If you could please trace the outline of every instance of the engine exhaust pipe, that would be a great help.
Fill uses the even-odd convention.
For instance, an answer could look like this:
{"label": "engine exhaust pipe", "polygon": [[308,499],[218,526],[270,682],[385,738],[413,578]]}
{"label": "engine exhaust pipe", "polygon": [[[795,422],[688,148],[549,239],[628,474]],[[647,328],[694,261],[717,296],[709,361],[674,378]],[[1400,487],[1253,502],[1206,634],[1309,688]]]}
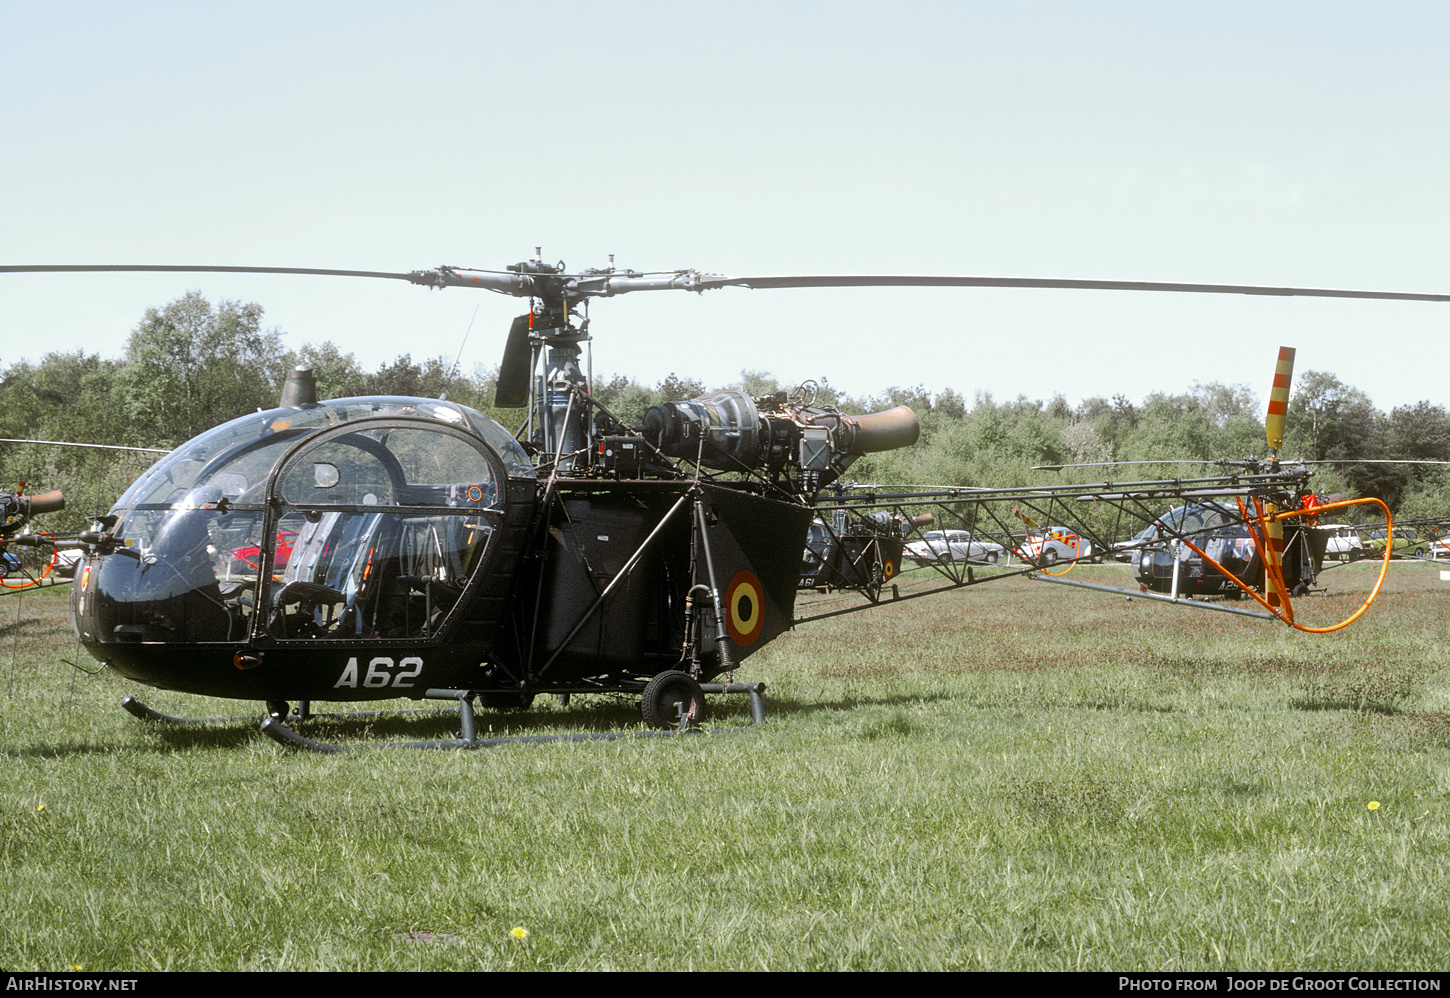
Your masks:
{"label": "engine exhaust pipe", "polygon": [[59,511],[65,508],[65,500],[60,489],[50,492],[36,495],[0,494],[0,512],[6,516],[17,515],[24,517]]}
{"label": "engine exhaust pipe", "polygon": [[908,406],[900,405],[887,411],[856,417],[846,417],[845,424],[850,430],[850,440],[847,453],[855,455],[893,450],[915,444],[919,438],[920,424],[915,412]]}

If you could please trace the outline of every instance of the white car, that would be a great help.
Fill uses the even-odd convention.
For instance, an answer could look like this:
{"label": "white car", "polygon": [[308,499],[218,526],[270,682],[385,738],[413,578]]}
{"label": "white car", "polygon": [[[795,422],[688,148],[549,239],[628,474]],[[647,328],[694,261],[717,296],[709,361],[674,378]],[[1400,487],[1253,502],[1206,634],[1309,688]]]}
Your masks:
{"label": "white car", "polygon": [[82,556],[82,552],[78,550],[61,550],[56,552],[56,559],[53,572],[56,576],[63,578],[72,578],[76,575]]}
{"label": "white car", "polygon": [[946,562],[969,562],[994,564],[1006,553],[1003,545],[987,540],[975,539],[969,532],[962,530],[928,531],[921,539],[907,544],[904,550],[905,555],[921,566],[934,565]]}
{"label": "white car", "polygon": [[[73,578],[82,556],[79,550],[62,550],[56,552],[54,564],[49,571],[52,578]],[[9,551],[0,552],[0,579],[6,578],[13,572],[20,572],[22,560]],[[41,575],[45,566],[43,559],[38,566],[32,566],[36,576]]]}
{"label": "white car", "polygon": [[1052,565],[1059,561],[1086,560],[1101,560],[1094,552],[1091,541],[1064,527],[1053,526],[1031,530],[1015,552],[1026,561]]}
{"label": "white car", "polygon": [[1356,561],[1364,556],[1365,551],[1363,542],[1354,528],[1349,526],[1328,526],[1317,528],[1329,533],[1324,558],[1343,561]]}

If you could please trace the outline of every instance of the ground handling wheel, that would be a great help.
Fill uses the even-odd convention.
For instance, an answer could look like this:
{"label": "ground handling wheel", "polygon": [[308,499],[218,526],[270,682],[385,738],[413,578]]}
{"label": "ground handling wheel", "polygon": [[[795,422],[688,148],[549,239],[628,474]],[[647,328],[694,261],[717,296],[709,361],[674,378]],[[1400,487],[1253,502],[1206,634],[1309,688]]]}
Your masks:
{"label": "ground handling wheel", "polygon": [[642,710],[645,722],[652,727],[662,729],[692,728],[703,719],[705,707],[704,695],[698,682],[686,673],[679,671],[667,671],[652,678],[643,691]]}

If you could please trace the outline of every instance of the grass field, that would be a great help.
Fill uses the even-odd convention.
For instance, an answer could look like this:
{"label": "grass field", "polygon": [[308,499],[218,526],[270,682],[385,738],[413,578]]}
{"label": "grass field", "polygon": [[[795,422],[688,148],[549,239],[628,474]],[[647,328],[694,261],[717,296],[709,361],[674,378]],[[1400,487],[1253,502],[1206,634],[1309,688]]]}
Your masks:
{"label": "grass field", "polygon": [[[238,705],[133,688],[110,674],[79,674],[64,601],[51,594],[0,599],[0,966],[12,970],[604,969],[1443,970],[1450,958],[1450,893],[1444,874],[1450,794],[1450,588],[1433,565],[1401,563],[1366,620],[1342,633],[1316,638],[1273,624],[1016,581],[808,625],[752,657],[738,678],[767,680],[770,722],[759,729],[676,738],[524,745],[453,754],[389,751],[315,757],[284,750],[257,734],[255,722],[182,733],[145,726],[117,708],[120,695],[138,691],[158,710],[196,715],[238,712]],[[480,714],[496,732],[627,729],[640,723],[633,705],[581,701],[517,715]],[[749,725],[746,702],[712,699],[714,727]],[[448,737],[449,724],[420,720],[377,726],[415,738]],[[1332,584],[1360,581],[1372,567],[1358,564],[1326,576]],[[313,726],[324,737],[356,740],[374,732]]]}

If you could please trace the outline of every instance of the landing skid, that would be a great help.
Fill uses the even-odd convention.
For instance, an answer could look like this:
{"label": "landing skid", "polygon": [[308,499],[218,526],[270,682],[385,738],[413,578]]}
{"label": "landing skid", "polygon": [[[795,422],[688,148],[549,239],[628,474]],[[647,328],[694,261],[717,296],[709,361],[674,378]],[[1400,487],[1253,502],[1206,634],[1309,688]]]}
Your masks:
{"label": "landing skid", "polygon": [[[151,722],[180,725],[193,725],[254,723],[257,718],[256,714],[235,716],[197,718],[177,717],[156,711],[135,697],[129,695],[122,698],[121,706],[138,719]],[[302,701],[297,712],[286,714],[285,719],[294,723],[319,718],[354,719],[416,715],[447,716],[451,712],[445,708],[428,708],[397,711],[365,711],[321,714],[312,713],[309,708],[310,701]],[[280,712],[273,712],[268,719],[278,717]]]}
{"label": "landing skid", "polygon": [[[399,742],[381,741],[357,744],[340,744],[317,741],[299,734],[288,725],[316,718],[357,719],[411,715],[454,716],[450,709],[420,709],[400,711],[367,711],[321,714],[312,714],[306,701],[300,703],[298,712],[287,712],[286,705],[280,702],[268,703],[271,713],[262,719],[260,730],[279,744],[293,748],[328,753],[377,748],[393,748],[433,750],[478,749],[517,743],[526,744],[671,736],[702,732],[695,718],[682,711],[674,727],[662,730],[628,731],[479,738],[474,703],[477,691],[449,689],[429,689],[424,699],[456,701],[461,731],[458,737],[451,739]],[[254,721],[256,716],[193,718],[174,717],[154,710],[132,695],[122,698],[121,706],[137,718],[150,722],[179,725],[223,724]],[[755,725],[765,723],[764,683],[709,683],[699,685],[701,692],[715,694],[749,694],[752,720]],[[722,734],[746,729],[713,729]],[[560,693],[561,702],[569,694]]]}

